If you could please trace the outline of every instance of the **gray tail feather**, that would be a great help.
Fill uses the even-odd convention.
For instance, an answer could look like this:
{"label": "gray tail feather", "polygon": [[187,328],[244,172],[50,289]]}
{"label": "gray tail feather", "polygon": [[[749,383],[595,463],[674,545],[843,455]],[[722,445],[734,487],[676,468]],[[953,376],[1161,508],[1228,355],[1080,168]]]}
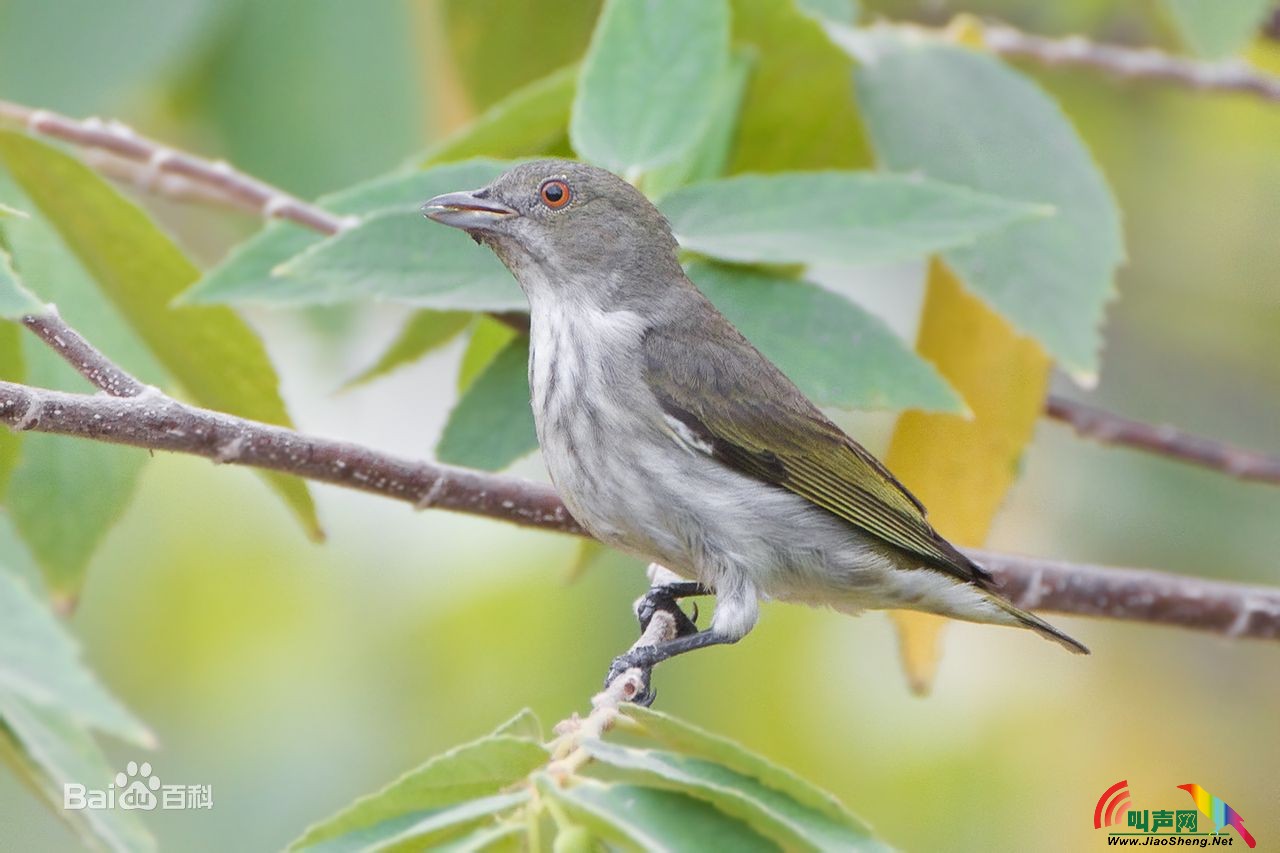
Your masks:
{"label": "gray tail feather", "polygon": [[1018,608],[1011,603],[998,596],[992,596],[991,600],[1003,610],[1012,616],[1022,625],[1034,631],[1043,637],[1053,641],[1075,654],[1090,654],[1090,650],[1086,646],[1044,620],[1033,614]]}

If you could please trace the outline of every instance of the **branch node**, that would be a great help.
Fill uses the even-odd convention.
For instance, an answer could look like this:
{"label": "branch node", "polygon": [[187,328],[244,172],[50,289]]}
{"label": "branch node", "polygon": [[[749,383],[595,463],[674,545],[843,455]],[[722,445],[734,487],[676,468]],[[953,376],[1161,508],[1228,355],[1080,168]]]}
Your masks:
{"label": "branch node", "polygon": [[244,434],[237,434],[232,440],[218,447],[213,460],[216,464],[227,464],[235,462],[239,460],[247,442]]}
{"label": "branch node", "polygon": [[162,147],[156,147],[147,159],[143,168],[136,173],[134,181],[136,187],[144,191],[154,191],[162,177],[162,173],[165,169],[176,157],[176,153],[170,149]]}
{"label": "branch node", "polygon": [[273,194],[266,199],[261,208],[261,214],[264,218],[271,219],[280,218],[282,213],[294,204],[294,199],[284,194]]}
{"label": "branch node", "polygon": [[1043,568],[1037,568],[1033,573],[1027,585],[1026,590],[1017,605],[1025,610],[1034,610],[1040,603],[1044,595],[1043,576]]}
{"label": "branch node", "polygon": [[29,131],[36,133],[43,133],[48,126],[55,121],[55,114],[45,109],[34,109],[27,118],[26,126]]}
{"label": "branch node", "polygon": [[30,397],[29,402],[21,418],[14,423],[12,428],[16,431],[26,431],[31,429],[38,424],[42,413],[43,406],[43,402],[40,396],[33,393]]}
{"label": "branch node", "polygon": [[107,131],[122,139],[134,139],[137,135],[136,131],[130,126],[117,119],[113,118],[107,121],[106,126]]}
{"label": "branch node", "polygon": [[435,480],[418,501],[414,505],[415,511],[424,511],[433,507],[439,501],[448,485],[449,476],[447,471],[441,471]]}

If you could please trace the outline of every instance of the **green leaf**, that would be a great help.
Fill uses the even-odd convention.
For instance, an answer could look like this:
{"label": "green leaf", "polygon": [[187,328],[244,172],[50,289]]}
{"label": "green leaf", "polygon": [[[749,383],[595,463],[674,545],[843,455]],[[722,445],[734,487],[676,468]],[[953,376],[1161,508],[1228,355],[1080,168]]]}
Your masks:
{"label": "green leaf", "polygon": [[[540,0],[536,3],[513,3],[508,0],[444,0],[441,4],[451,72],[456,73],[462,88],[474,106],[483,109],[498,102],[529,81],[538,79],[577,60],[587,46],[601,3],[597,0]],[[567,121],[560,124],[562,132]]]}
{"label": "green leaf", "polygon": [[463,312],[446,312],[423,310],[411,315],[397,336],[375,363],[344,384],[344,389],[355,387],[387,374],[404,365],[411,363],[454,338],[471,322],[471,314]]}
{"label": "green leaf", "polygon": [[[222,263],[210,271],[181,298],[183,302],[197,304],[233,302],[284,305],[304,305],[327,301],[319,295],[315,284],[302,278],[275,276],[272,271],[290,259],[325,241],[324,236],[290,223],[273,223],[241,245]],[[424,200],[441,193],[483,185],[504,171],[508,164],[488,160],[475,160],[439,166],[420,172],[400,172],[363,183],[318,201],[320,206],[337,214],[365,217],[388,211],[415,212]],[[414,238],[415,243],[433,231],[448,232],[453,229],[434,227],[417,215],[419,231]]]}
{"label": "green leaf", "polygon": [[502,350],[468,388],[451,412],[436,450],[437,459],[445,463],[485,470],[500,470],[537,448],[528,384],[528,338],[519,337]]}
{"label": "green leaf", "polygon": [[28,218],[28,214],[16,208],[0,203],[0,216],[15,216],[21,218]]}
{"label": "green leaf", "polygon": [[603,783],[588,779],[562,788],[544,775],[538,778],[538,791],[562,804],[570,812],[602,836],[620,844],[644,850],[680,851],[700,851],[718,849],[733,851],[775,851],[781,848],[743,822],[728,815],[706,802],[684,793],[636,785]]}
{"label": "green leaf", "polygon": [[962,412],[965,406],[933,366],[919,357],[880,320],[841,296],[804,281],[706,263],[696,263],[687,270],[694,283],[743,334],[818,404],[851,409],[918,409]]}
{"label": "green leaf", "polygon": [[941,249],[972,243],[979,238],[1046,211],[1041,208],[910,176],[855,172],[822,172],[738,176],[682,188],[668,195],[660,204],[683,247],[726,260],[763,263],[826,263],[868,265],[919,257]]}
{"label": "green leaf", "polygon": [[374,215],[357,226],[313,246],[276,269],[277,281],[298,280],[274,289],[273,297],[287,291],[294,295],[293,304],[325,304],[369,300],[386,300],[441,310],[500,311],[525,308],[528,304],[510,272],[488,248],[476,245],[465,232],[431,223],[417,211],[389,211]]}
{"label": "green leaf", "polygon": [[[108,531],[126,511],[147,456],[144,452],[75,438],[32,433],[23,436],[21,454],[11,476],[6,500],[16,528],[35,556],[59,608],[72,608],[91,558]],[[48,372],[44,353],[32,352],[33,347],[27,351],[31,382],[41,384],[40,375],[62,375],[62,371]]]}
{"label": "green leaf", "polygon": [[[227,308],[169,307],[171,300],[198,277],[198,271],[171,240],[138,208],[82,163],[36,140],[12,132],[0,134],[0,157],[35,204],[41,209],[137,334],[199,405],[249,418],[284,425],[291,423],[277,389],[277,378],[263,346],[249,327]],[[313,538],[322,536],[310,493],[302,480],[272,472],[264,475]]]}
{"label": "green leaf", "polygon": [[23,316],[47,313],[48,308],[25,287],[13,267],[11,259],[7,252],[0,250],[0,318],[19,322]]}
{"label": "green leaf", "polygon": [[524,708],[512,718],[501,725],[491,734],[495,736],[507,736],[525,738],[537,743],[543,742],[544,736],[541,723],[532,710]]}
{"label": "green leaf", "polygon": [[1184,42],[1197,54],[1214,59],[1223,58],[1237,53],[1246,46],[1262,25],[1273,5],[1273,0],[1163,0]]}
{"label": "green leaf", "polygon": [[0,690],[20,696],[37,705],[65,714],[79,724],[112,734],[142,746],[152,746],[155,740],[146,727],[109,694],[82,663],[76,643],[45,605],[14,576],[0,571]]}
{"label": "green leaf", "polygon": [[828,39],[821,23],[789,0],[732,0],[734,43],[753,47],[754,63],[738,125],[730,172],[770,172],[795,170],[867,168],[871,164],[853,95],[851,59]]}
{"label": "green leaf", "polygon": [[526,849],[520,841],[526,830],[526,824],[515,822],[506,822],[493,825],[483,825],[462,836],[443,841],[434,842],[433,853],[474,853],[502,851],[517,853]]}
{"label": "green leaf", "polygon": [[504,349],[518,336],[518,332],[509,325],[491,317],[482,315],[478,317],[461,360],[457,380],[457,389],[460,394],[466,391],[496,357]]}
{"label": "green leaf", "polygon": [[[88,564],[106,533],[126,511],[147,455],[139,450],[68,437],[23,432],[20,452],[12,472],[5,501],[15,527],[38,563],[51,593],[62,608],[72,605]],[[147,382],[160,382],[163,372],[41,216],[4,221],[4,238],[12,250],[14,264],[26,285],[43,302],[59,305],[61,315],[132,374]],[[0,322],[0,337],[8,337],[10,352],[3,358],[9,369],[20,368],[11,377],[39,387],[91,392],[93,387],[42,341],[12,324]],[[6,198],[21,195],[1,171]]]}
{"label": "green leaf", "polygon": [[724,173],[730,155],[742,102],[752,65],[752,58],[748,50],[736,50],[717,84],[714,104],[703,134],[690,150],[673,163],[653,170],[643,176],[642,188],[651,200],[657,200],[673,189],[686,184],[716,178]]}
{"label": "green leaf", "polygon": [[567,128],[577,80],[578,66],[572,64],[515,91],[467,125],[440,142],[424,155],[421,165],[426,166],[480,156],[507,159],[537,155],[569,155]]}
{"label": "green leaf", "polygon": [[1104,306],[1114,293],[1114,274],[1125,256],[1117,207],[1104,178],[1075,131],[1056,103],[1026,77],[994,58],[954,45],[881,33],[841,32],[840,41],[863,59],[855,75],[862,112],[880,158],[888,168],[901,172],[918,171],[932,178],[1008,198],[1054,205],[1054,217],[1020,222],[972,246],[949,250],[944,258],[961,279],[1022,332],[1034,337],[1078,378],[1088,382],[1096,373]]}
{"label": "green leaf", "polygon": [[[407,843],[412,842],[411,849],[436,850],[452,836],[456,836],[464,830],[488,823],[487,819],[504,812],[509,812],[529,801],[530,794],[526,789],[513,792],[473,799],[423,815],[403,829],[385,839],[370,845],[363,837],[360,851],[404,850]],[[320,848],[328,853],[333,848],[327,843]]]}
{"label": "green leaf", "polygon": [[121,853],[138,853],[155,849],[155,842],[133,812],[120,809],[64,810],[64,784],[76,783],[104,791],[113,780],[113,774],[91,736],[64,714],[35,704],[15,694],[0,689],[0,757],[12,765],[45,800],[53,813],[73,826],[91,847],[103,846]]}
{"label": "green leaf", "polygon": [[583,158],[620,173],[645,170],[671,162],[692,147],[701,136],[714,106],[717,86],[729,57],[729,10],[726,0],[703,0],[694,4],[681,0],[608,0],[600,17],[584,61],[570,124],[570,137],[574,148]]}
{"label": "green leaf", "polygon": [[836,819],[824,812],[806,805],[755,778],[714,762],[663,750],[630,748],[600,741],[586,741],[583,746],[594,759],[620,771],[633,782],[673,789],[706,801],[724,813],[747,823],[755,830],[783,846],[822,850],[881,850],[885,847],[870,835],[864,827],[854,822]]}
{"label": "green leaf", "polygon": [[835,797],[791,772],[745,749],[734,741],[712,733],[670,715],[636,705],[628,705],[623,709],[626,716],[640,727],[640,735],[679,753],[696,756],[720,764],[744,775],[749,776],[835,821],[855,826],[868,835],[871,830]]}
{"label": "green leaf", "polygon": [[430,760],[378,792],[360,799],[331,818],[312,827],[290,849],[310,848],[339,838],[360,839],[364,843],[392,839],[415,824],[456,804],[496,795],[503,789],[523,779],[535,769],[545,764],[550,756],[543,747],[527,738],[502,735],[484,738],[455,748]]}

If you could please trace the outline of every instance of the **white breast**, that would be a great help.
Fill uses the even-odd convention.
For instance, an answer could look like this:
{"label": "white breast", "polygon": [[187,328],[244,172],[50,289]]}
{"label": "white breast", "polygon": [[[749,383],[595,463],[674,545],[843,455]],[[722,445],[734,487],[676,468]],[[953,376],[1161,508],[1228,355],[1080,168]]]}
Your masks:
{"label": "white breast", "polygon": [[593,306],[553,301],[545,296],[532,301],[529,377],[534,417],[543,456],[552,480],[573,514],[597,536],[620,547],[635,549],[640,545],[630,527],[636,514],[645,512],[637,503],[645,503],[641,485],[631,480],[649,426],[636,411],[654,403],[639,398],[645,393],[638,360],[644,325],[638,315],[628,311],[604,312]]}

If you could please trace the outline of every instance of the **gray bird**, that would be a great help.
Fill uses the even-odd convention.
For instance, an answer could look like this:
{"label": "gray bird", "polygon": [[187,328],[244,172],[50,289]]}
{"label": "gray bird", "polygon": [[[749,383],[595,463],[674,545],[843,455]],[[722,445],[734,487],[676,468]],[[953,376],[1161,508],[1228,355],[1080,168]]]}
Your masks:
{"label": "gray bird", "polygon": [[[647,674],[659,661],[700,647],[738,641],[754,627],[762,598],[829,606],[847,613],[884,608],[921,610],[963,620],[1028,628],[1078,653],[1088,653],[1082,644],[1000,596],[990,574],[947,542],[928,524],[924,507],[879,461],[830,421],[702,295],[686,275],[677,258],[677,241],[662,214],[631,184],[600,168],[566,160],[541,160],[515,166],[483,189],[439,195],[421,207],[428,219],[464,230],[494,251],[519,282],[531,308],[529,380],[538,439],[553,483],[574,517],[599,540],[662,565],[686,580],[655,587],[640,606],[641,625],[658,608],[677,615],[680,636],[616,658],[610,677],[635,665]],[[709,628],[700,632],[673,604],[679,597],[714,593],[717,605]]]}

